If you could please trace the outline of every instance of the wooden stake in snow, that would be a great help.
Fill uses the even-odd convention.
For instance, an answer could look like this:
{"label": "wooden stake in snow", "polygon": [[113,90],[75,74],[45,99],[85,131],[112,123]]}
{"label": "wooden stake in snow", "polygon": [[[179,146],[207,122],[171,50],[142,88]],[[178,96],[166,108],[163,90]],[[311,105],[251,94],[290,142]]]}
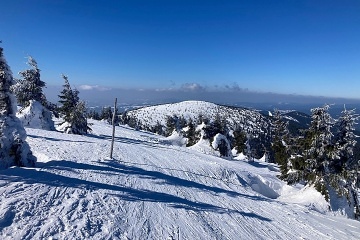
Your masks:
{"label": "wooden stake in snow", "polygon": [[117,98],[115,98],[114,110],[112,120],[113,129],[112,134],[112,140],[111,144],[110,159],[114,158],[113,157],[113,148],[114,144],[115,132],[115,120],[116,112]]}

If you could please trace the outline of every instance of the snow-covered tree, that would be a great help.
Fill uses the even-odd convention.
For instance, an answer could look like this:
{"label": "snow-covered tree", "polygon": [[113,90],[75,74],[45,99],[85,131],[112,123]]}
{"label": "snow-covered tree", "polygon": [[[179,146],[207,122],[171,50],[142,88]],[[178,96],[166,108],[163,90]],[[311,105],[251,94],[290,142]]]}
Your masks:
{"label": "snow-covered tree", "polygon": [[26,133],[21,123],[15,114],[16,112],[16,100],[14,96],[10,91],[10,88],[14,83],[11,71],[3,55],[3,48],[0,46],[0,170],[14,165],[17,166],[34,166],[36,159],[32,154],[29,146],[26,141]]}
{"label": "snow-covered tree", "polygon": [[166,116],[166,133],[165,131],[166,136],[170,136],[173,132],[174,130],[178,131],[179,130],[178,123],[178,117],[175,115],[171,116]]}
{"label": "snow-covered tree", "polygon": [[290,157],[290,153],[288,145],[289,139],[288,122],[283,121],[281,115],[280,111],[276,110],[275,109],[273,116],[272,136],[272,140],[271,149],[274,157],[274,161],[278,164],[279,164],[281,173],[281,178],[284,179],[287,177],[288,170],[288,161]]}
{"label": "snow-covered tree", "polygon": [[353,150],[356,144],[356,137],[354,133],[355,128],[354,127],[359,117],[355,112],[355,110],[347,110],[345,107],[340,117],[337,122],[336,143],[337,157],[331,162],[330,167],[333,175],[331,183],[333,188],[337,191],[338,195],[342,196],[346,196],[350,207],[354,209],[354,218],[360,218],[360,208],[358,199],[357,186],[356,186],[358,179],[358,169],[359,165],[358,159],[355,159]]}
{"label": "snow-covered tree", "polygon": [[219,151],[221,157],[231,158],[232,156],[231,150],[230,143],[226,137],[226,136],[223,135],[219,133],[214,136],[214,138],[212,144],[213,149]]}
{"label": "snow-covered tree", "polygon": [[245,143],[246,148],[244,150],[244,154],[247,158],[249,162],[253,162],[254,161],[253,150],[250,143],[253,137],[254,136],[250,133],[247,133],[246,135],[246,139],[247,139]]}
{"label": "snow-covered tree", "polygon": [[34,128],[38,128],[48,130],[55,130],[54,123],[52,120],[52,113],[48,110],[48,106],[49,107],[53,108],[52,104],[47,102],[46,98],[42,90],[45,86],[45,82],[40,79],[40,70],[35,59],[30,56],[28,58],[28,65],[32,68],[19,72],[21,79],[17,80],[16,84],[11,87],[12,90],[16,96],[18,101],[23,107],[17,114],[17,115],[22,122],[24,126]]}
{"label": "snow-covered tree", "polygon": [[16,114],[16,115],[20,120],[25,127],[40,129],[49,130],[55,130],[55,127],[54,122],[52,119],[52,113],[39,102],[34,100],[30,100],[29,105],[25,108],[19,110]]}
{"label": "snow-covered tree", "polygon": [[306,171],[305,173],[306,179],[310,184],[314,184],[317,190],[325,196],[327,200],[329,200],[328,185],[330,170],[329,166],[332,160],[336,157],[336,153],[333,142],[333,137],[332,128],[334,124],[334,119],[330,115],[328,111],[329,109],[329,105],[325,105],[322,107],[311,109],[312,114],[311,116],[312,120],[307,134],[308,136],[309,143],[308,147],[305,151]]}
{"label": "snow-covered tree", "polygon": [[354,132],[355,128],[354,127],[359,117],[355,112],[355,110],[347,110],[345,107],[340,117],[337,121],[337,130],[335,138],[336,142],[336,147],[339,160],[333,163],[331,167],[333,168],[336,173],[340,172],[344,169],[353,169],[356,167],[357,161],[354,157],[354,153],[353,150],[357,142],[356,140],[356,136]]}
{"label": "snow-covered tree", "polygon": [[63,117],[64,121],[58,129],[66,133],[77,134],[86,134],[90,130],[91,130],[87,123],[85,102],[80,101],[78,94],[80,93],[77,89],[73,90],[70,85],[67,76],[63,75],[62,76],[65,82],[63,86],[64,88],[59,95],[61,106],[59,109],[60,113]]}
{"label": "snow-covered tree", "polygon": [[37,63],[35,59],[30,56],[29,55],[27,64],[30,66],[30,69],[18,72],[22,79],[18,79],[16,83],[12,88],[12,90],[16,96],[19,104],[25,107],[29,105],[31,100],[34,100],[39,102],[44,106],[48,105],[47,104],[46,98],[42,90],[45,86],[45,82],[40,79],[40,70]]}

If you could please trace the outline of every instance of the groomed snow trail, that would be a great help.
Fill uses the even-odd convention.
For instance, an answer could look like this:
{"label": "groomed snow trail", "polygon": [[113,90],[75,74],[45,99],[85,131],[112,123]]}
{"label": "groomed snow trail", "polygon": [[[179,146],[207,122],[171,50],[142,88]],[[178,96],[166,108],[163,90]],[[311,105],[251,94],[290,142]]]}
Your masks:
{"label": "groomed snow trail", "polygon": [[0,171],[0,239],[360,239],[360,222],[344,218],[327,215],[312,210],[305,206],[283,202],[277,199],[277,194],[270,186],[282,187],[282,183],[278,180],[274,168],[264,163],[256,162],[252,164],[242,161],[233,161],[206,155],[191,149],[171,145],[162,137],[121,127],[116,128],[116,138],[113,161],[107,158],[110,150],[111,126],[101,122],[94,121],[93,132],[90,136],[79,136],[34,129],[27,129],[29,143],[38,160],[36,168],[13,168]]}

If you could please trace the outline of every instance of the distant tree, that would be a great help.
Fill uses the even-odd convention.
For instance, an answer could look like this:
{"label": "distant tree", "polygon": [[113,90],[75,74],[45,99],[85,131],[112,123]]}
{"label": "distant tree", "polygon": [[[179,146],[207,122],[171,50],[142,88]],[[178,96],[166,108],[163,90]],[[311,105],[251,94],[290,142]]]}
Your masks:
{"label": "distant tree", "polygon": [[63,86],[64,88],[61,92],[59,96],[60,99],[59,102],[61,105],[59,111],[65,121],[61,124],[61,128],[64,132],[68,133],[77,134],[85,134],[91,130],[87,122],[86,115],[86,110],[85,103],[78,98],[79,90],[73,90],[70,85],[67,76],[63,75],[62,76],[65,82]]}
{"label": "distant tree", "polygon": [[231,150],[230,143],[226,136],[223,135],[219,133],[215,135],[211,145],[215,150],[219,151],[221,157],[231,158],[232,156]]}
{"label": "distant tree", "polygon": [[91,119],[97,120],[101,120],[100,115],[97,111],[93,109],[89,109],[87,113],[87,117]]}
{"label": "distant tree", "polygon": [[16,100],[13,94],[11,93],[10,88],[14,82],[12,74],[3,55],[3,48],[0,46],[0,169],[4,169],[13,166],[34,166],[36,159],[32,154],[26,140],[26,133],[21,123],[15,114],[16,112]]}
{"label": "distant tree", "polygon": [[244,151],[244,155],[247,157],[248,161],[252,162],[254,161],[254,157],[253,150],[251,146],[251,140],[253,139],[253,135],[251,133],[247,133],[246,136],[246,140],[247,138],[245,145],[246,147]]}
{"label": "distant tree", "polygon": [[160,135],[164,135],[164,131],[163,126],[158,120],[156,124],[153,128],[152,131],[152,132],[156,133]]}
{"label": "distant tree", "polygon": [[204,138],[212,140],[216,134],[220,133],[221,134],[225,136],[229,135],[228,134],[228,129],[225,120],[221,118],[219,114],[217,114],[215,118],[212,122],[207,123],[204,129]]}
{"label": "distant tree", "polygon": [[187,147],[191,146],[197,143],[200,138],[200,132],[196,130],[196,127],[193,122],[192,119],[189,119],[189,122],[187,124],[187,131],[185,132],[185,136],[187,139]]}
{"label": "distant tree", "polygon": [[79,99],[78,94],[79,94],[78,90],[72,90],[72,89],[68,80],[68,76],[62,75],[63,79],[64,79],[65,83],[63,86],[64,88],[61,92],[59,96],[60,99],[59,102],[62,105],[58,108],[61,115],[62,115],[65,121],[70,121],[70,116],[75,107],[79,101]]}
{"label": "distant tree", "polygon": [[238,153],[243,153],[246,148],[246,140],[247,142],[246,134],[240,127],[236,127],[234,131],[233,130],[232,146],[236,149]]}
{"label": "distant tree", "polygon": [[166,136],[170,136],[173,132],[174,130],[178,130],[178,117],[175,115],[171,116],[166,116],[166,129],[165,134]]}
{"label": "distant tree", "polygon": [[105,121],[110,124],[112,124],[112,121],[113,113],[111,109],[111,107],[103,107],[101,112],[100,115],[100,119]]}

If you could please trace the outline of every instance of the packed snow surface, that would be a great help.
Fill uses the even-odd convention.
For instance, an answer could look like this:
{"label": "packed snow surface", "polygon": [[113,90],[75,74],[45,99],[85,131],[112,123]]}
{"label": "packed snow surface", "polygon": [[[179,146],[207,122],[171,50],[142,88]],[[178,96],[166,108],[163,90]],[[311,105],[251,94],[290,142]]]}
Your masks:
{"label": "packed snow surface", "polygon": [[[307,190],[302,197],[300,189],[287,186],[276,177],[278,171],[277,166],[257,161],[229,160],[201,153],[195,149],[172,145],[170,141],[162,137],[117,126],[113,160],[108,159],[110,148],[112,127],[103,122],[92,121],[93,134],[85,136],[70,135],[58,132],[27,128],[28,141],[38,160],[36,168],[12,168],[0,171],[0,239],[360,239],[360,222],[340,216],[333,216],[326,209],[326,202],[315,192]],[[319,205],[310,204],[315,199]]]}

